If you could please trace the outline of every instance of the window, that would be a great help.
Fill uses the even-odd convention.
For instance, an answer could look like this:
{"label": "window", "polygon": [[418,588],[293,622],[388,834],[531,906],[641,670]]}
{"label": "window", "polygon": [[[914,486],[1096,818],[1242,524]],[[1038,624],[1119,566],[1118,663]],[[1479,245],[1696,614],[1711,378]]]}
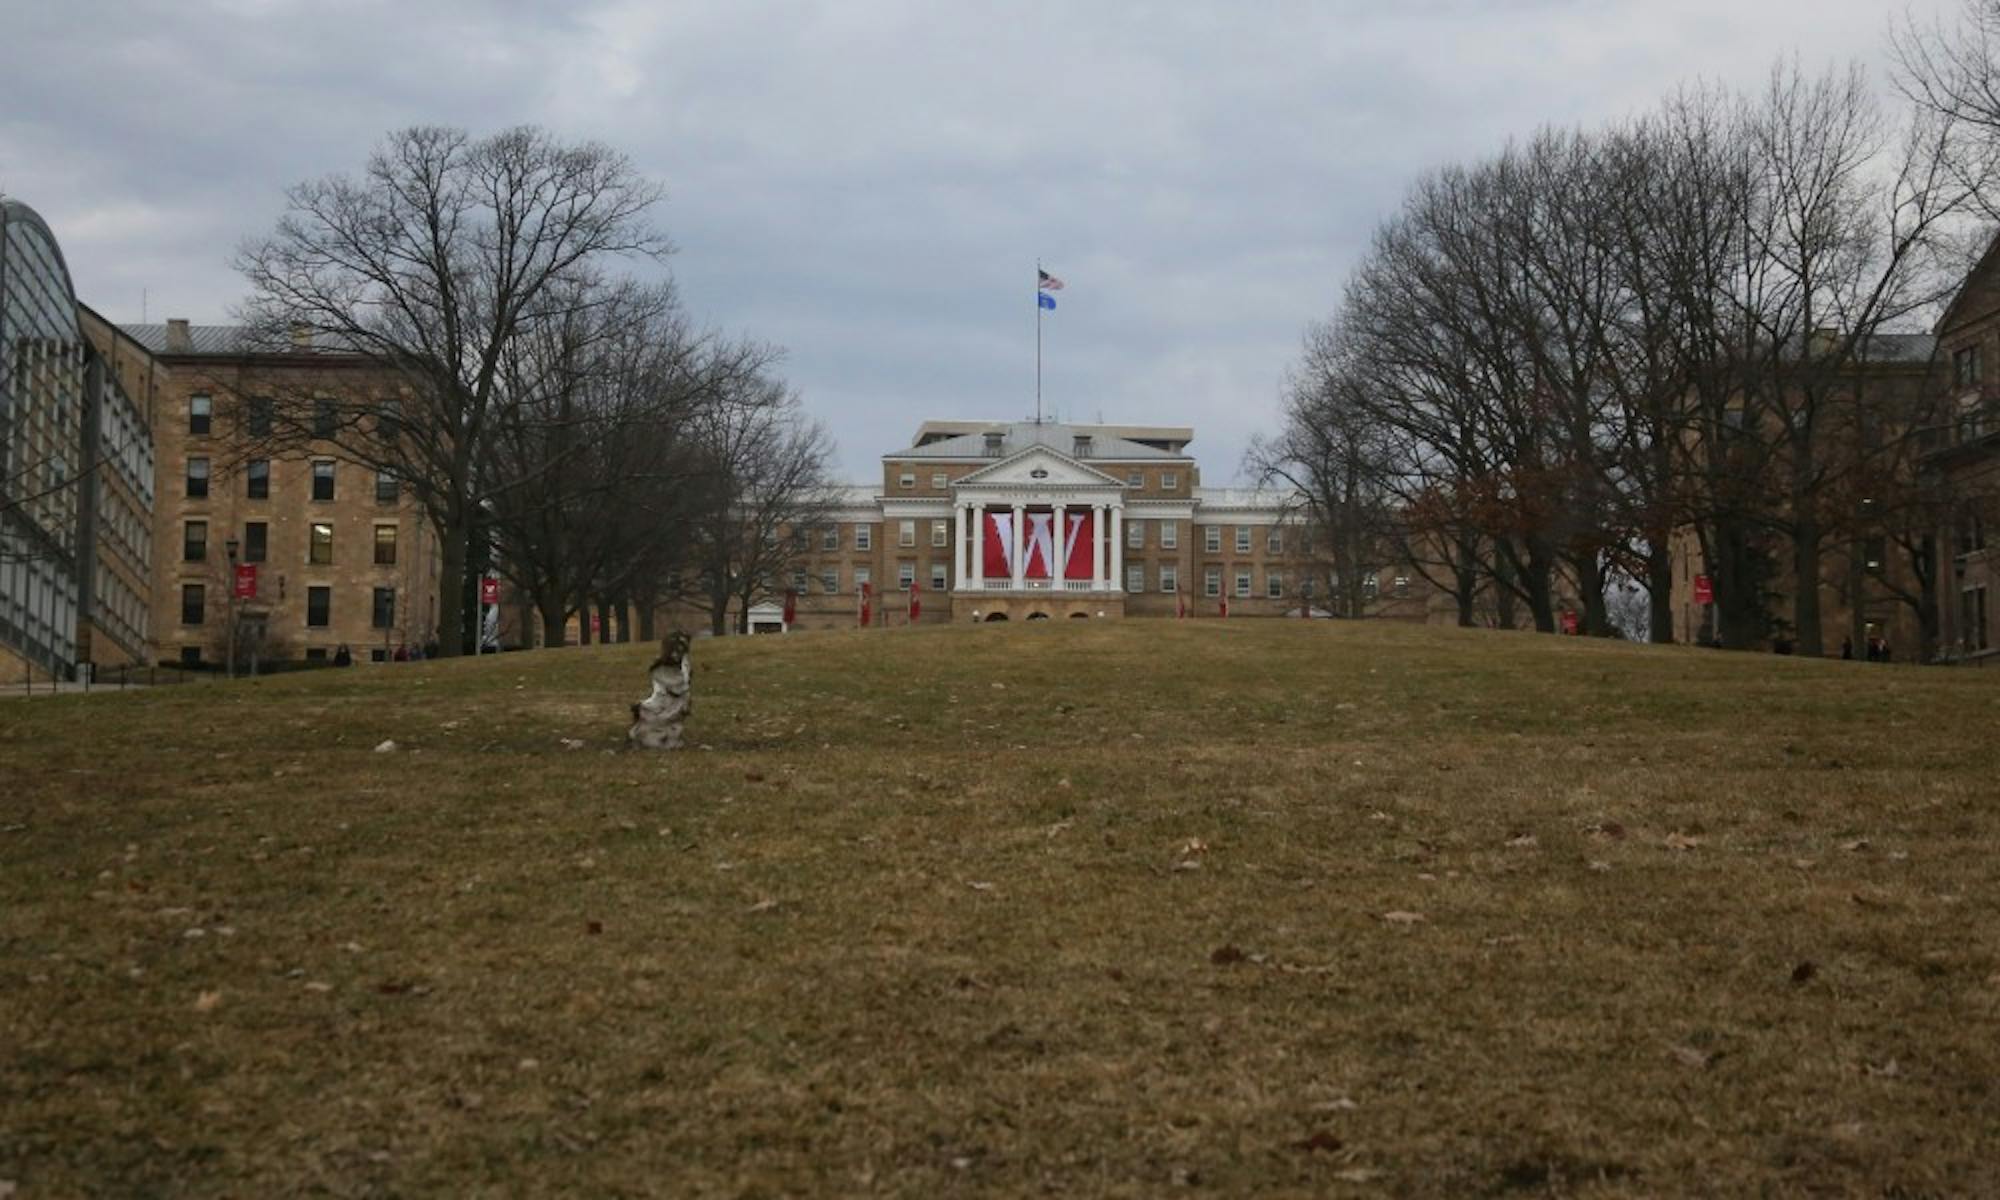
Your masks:
{"label": "window", "polygon": [[898,590],[909,591],[916,578],[916,567],[914,561],[904,560],[898,563]]}
{"label": "window", "polygon": [[1125,590],[1133,594],[1144,591],[1144,569],[1142,565],[1136,564],[1128,564],[1126,568]]}
{"label": "window", "polygon": [[1235,575],[1235,583],[1234,594],[1240,598],[1248,598],[1251,594],[1251,572],[1247,570],[1238,570]]}
{"label": "window", "polygon": [[1220,597],[1221,591],[1221,569],[1214,567],[1210,567],[1205,569],[1204,578],[1204,596],[1210,598]]}
{"label": "window", "polygon": [[854,583],[857,594],[872,582],[872,574],[870,569],[866,567],[857,567],[854,571]]}
{"label": "window", "polygon": [[399,484],[392,472],[377,470],[374,489],[375,498],[378,503],[392,503],[397,500],[399,492]]}
{"label": "window", "polygon": [[331,523],[315,522],[310,525],[308,563],[314,565],[330,565],[333,560],[332,553],[333,527]]}
{"label": "window", "polygon": [[914,473],[903,473],[899,475],[899,488],[906,490],[913,489],[915,485],[916,477]]}
{"label": "window", "polygon": [[377,629],[391,629],[395,622],[395,589],[391,587],[376,587],[372,589],[371,627]]}
{"label": "window", "polygon": [[1093,449],[1093,438],[1088,435],[1074,435],[1073,441],[1072,457],[1083,458],[1091,456]]}
{"label": "window", "polygon": [[872,548],[872,527],[866,524],[857,524],[855,528],[855,537],[854,541],[856,550],[865,551]]}
{"label": "window", "polygon": [[1369,573],[1361,577],[1360,582],[1362,592],[1365,599],[1375,599],[1379,592],[1379,579],[1375,574]]}
{"label": "window", "polygon": [[378,407],[376,417],[376,429],[378,437],[385,442],[395,441],[400,436],[400,401],[393,399],[385,399]]}
{"label": "window", "polygon": [[336,401],[330,398],[319,398],[314,401],[312,435],[321,438],[330,438],[335,434],[338,421],[338,413]]}
{"label": "window", "polygon": [[831,552],[838,551],[840,547],[839,529],[837,525],[828,525],[823,528],[821,534],[821,551]]}
{"label": "window", "polygon": [[1169,564],[1162,564],[1159,569],[1159,590],[1163,593],[1171,594],[1177,592],[1178,588],[1177,573],[1177,566]]}
{"label": "window", "polygon": [[1410,587],[1410,578],[1406,576],[1395,576],[1393,582],[1394,595],[1401,597],[1408,597]]}
{"label": "window", "polygon": [[331,588],[326,586],[312,586],[307,588],[307,606],[306,623],[308,627],[323,628],[330,625],[330,608]]}
{"label": "window", "polygon": [[1284,594],[1283,580],[1280,572],[1267,572],[1267,598],[1275,600],[1283,598]]}
{"label": "window", "polygon": [[184,525],[183,562],[197,562],[205,560],[207,551],[207,521],[189,520]]}
{"label": "window", "polygon": [[205,395],[195,395],[190,397],[189,406],[189,435],[204,436],[211,432],[212,414],[212,397]]}
{"label": "window", "polygon": [[243,560],[248,563],[261,563],[266,561],[268,550],[268,525],[264,522],[247,522],[244,527]]}
{"label": "window", "polygon": [[209,495],[210,461],[205,457],[191,457],[186,460],[186,495],[190,498],[205,498]]}
{"label": "window", "polygon": [[1158,522],[1160,548],[1168,550],[1177,549],[1178,543],[1178,522],[1171,520],[1163,520]]}
{"label": "window", "polygon": [[196,668],[202,666],[202,652],[199,646],[186,646],[179,649],[179,662],[183,667]]}
{"label": "window", "polygon": [[830,569],[820,572],[820,583],[823,592],[829,594],[839,592],[839,574],[837,570]]}
{"label": "window", "polygon": [[248,499],[265,499],[269,498],[270,482],[270,462],[264,458],[248,461],[246,468],[246,494]]}
{"label": "window", "polygon": [[1865,570],[1878,571],[1882,568],[1885,555],[1886,544],[1883,536],[1871,536],[1863,539],[1863,558]]}
{"label": "window", "polygon": [[397,546],[398,528],[394,525],[376,525],[374,529],[373,552],[373,561],[375,565],[394,565],[397,560]]}
{"label": "window", "polygon": [[996,432],[986,432],[983,437],[983,452],[985,457],[998,457],[1002,454],[1003,434]]}
{"label": "window", "polygon": [[936,490],[946,490],[948,487],[948,474],[941,472],[931,474],[931,487]]}
{"label": "window", "polygon": [[934,563],[931,568],[930,577],[931,575],[930,587],[933,592],[945,592],[948,588],[948,575],[946,565],[939,563]]}
{"label": "window", "polygon": [[916,543],[915,527],[917,523],[913,520],[903,520],[898,523],[898,545],[902,547],[913,547]]}
{"label": "window", "polygon": [[335,463],[328,460],[316,460],[311,465],[312,478],[311,498],[316,501],[332,501],[335,497]]}
{"label": "window", "polygon": [[248,402],[246,414],[246,432],[253,437],[267,437],[272,433],[273,423],[273,400],[268,397],[253,397]]}
{"label": "window", "polygon": [[[310,662],[325,663],[328,659],[328,650],[324,647],[312,647],[305,650],[305,661]],[[384,661],[384,659],[378,659],[375,661]]]}
{"label": "window", "polygon": [[1990,648],[1987,621],[1987,589],[1983,586],[1965,590],[1961,594],[1960,632],[1963,649],[1967,652],[1983,651]]}
{"label": "window", "polygon": [[934,548],[941,548],[949,546],[950,522],[942,520],[933,521],[931,543]]}
{"label": "window", "polygon": [[377,663],[390,661],[386,650],[380,647],[377,647],[370,650],[370,661]]}
{"label": "window", "polygon": [[1967,503],[1960,507],[1957,525],[1957,554],[1968,555],[1985,549],[1983,522],[1982,516],[1978,509]]}
{"label": "window", "polygon": [[795,595],[803,595],[808,589],[808,573],[802,570],[792,572],[790,590]]}
{"label": "window", "polygon": [[1220,527],[1211,525],[1204,528],[1204,542],[1205,550],[1210,553],[1219,553],[1221,549],[1221,532]]}
{"label": "window", "polygon": [[1127,477],[1127,486],[1133,488],[1143,488],[1144,482],[1144,474],[1140,471],[1130,471]]}
{"label": "window", "polygon": [[1282,555],[1283,551],[1283,534],[1281,530],[1275,527],[1267,531],[1266,546],[1266,554],[1272,556]]}
{"label": "window", "polygon": [[1236,553],[1241,554],[1248,554],[1251,550],[1251,529],[1246,526],[1238,526],[1235,530],[1234,544]]}
{"label": "window", "polygon": [[1145,542],[1144,520],[1135,518],[1126,522],[1125,530],[1126,534],[1126,548],[1131,549],[1143,549]]}
{"label": "window", "polygon": [[1178,472],[1161,472],[1160,479],[1160,486],[1162,490],[1173,491],[1178,489]]}
{"label": "window", "polygon": [[1974,345],[1957,349],[1953,354],[1954,379],[1956,386],[1963,388],[1977,387],[1981,380],[1981,365],[1980,346]]}
{"label": "window", "polygon": [[186,625],[202,625],[205,620],[205,586],[201,584],[183,584],[181,591],[181,624]]}

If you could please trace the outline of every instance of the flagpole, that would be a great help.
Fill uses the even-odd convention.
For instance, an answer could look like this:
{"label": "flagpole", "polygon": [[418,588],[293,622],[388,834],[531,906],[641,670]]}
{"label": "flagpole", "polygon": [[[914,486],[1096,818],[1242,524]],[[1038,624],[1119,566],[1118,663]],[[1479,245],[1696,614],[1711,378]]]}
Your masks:
{"label": "flagpole", "polygon": [[1042,406],[1041,384],[1042,364],[1042,311],[1040,284],[1041,272],[1040,260],[1037,259],[1037,292],[1036,311],[1037,315],[1036,342],[1036,424],[1041,424]]}

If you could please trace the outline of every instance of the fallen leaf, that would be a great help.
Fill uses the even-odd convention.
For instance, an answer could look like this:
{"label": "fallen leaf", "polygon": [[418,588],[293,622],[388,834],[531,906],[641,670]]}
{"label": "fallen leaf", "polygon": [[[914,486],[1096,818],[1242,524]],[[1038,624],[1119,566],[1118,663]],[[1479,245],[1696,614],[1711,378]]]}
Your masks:
{"label": "fallen leaf", "polygon": [[1859,852],[1868,849],[1870,844],[1867,838],[1859,838],[1839,844],[1839,849],[1846,852]]}
{"label": "fallen leaf", "polygon": [[1613,821],[1605,821],[1592,826],[1588,831],[1593,837],[1612,840],[1623,839],[1626,835],[1626,830],[1620,823]]}
{"label": "fallen leaf", "polygon": [[1240,949],[1232,944],[1227,944],[1213,951],[1211,955],[1211,964],[1219,966],[1231,965],[1245,961],[1248,956]]}
{"label": "fallen leaf", "polygon": [[1191,871],[1200,869],[1202,864],[1197,860],[1189,859],[1178,862],[1174,865],[1173,870],[1178,871]]}
{"label": "fallen leaf", "polygon": [[307,990],[319,993],[327,993],[334,989],[332,984],[320,981],[308,981],[303,985]]}
{"label": "fallen leaf", "polygon": [[1588,863],[1588,869],[1597,872],[1607,872],[1612,869],[1611,863],[1600,860],[1593,860]]}
{"label": "fallen leaf", "polygon": [[1505,844],[1510,847],[1517,848],[1532,848],[1538,846],[1538,838],[1532,833],[1520,833],[1508,839]]}
{"label": "fallen leaf", "polygon": [[983,892],[988,892],[994,889],[994,884],[989,881],[972,881],[967,885],[973,890]]}
{"label": "fallen leaf", "polygon": [[1895,1058],[1891,1058],[1882,1064],[1864,1064],[1864,1073],[1873,1077],[1892,1078],[1900,1076],[1901,1072],[1899,1063]]}
{"label": "fallen leaf", "polygon": [[1179,851],[1183,856],[1190,856],[1208,853],[1209,848],[1206,842],[1198,838],[1188,838],[1181,845]]}
{"label": "fallen leaf", "polygon": [[1668,834],[1664,840],[1664,844],[1668,849],[1678,852],[1683,852],[1698,847],[1701,843],[1701,839],[1675,831]]}
{"label": "fallen leaf", "polygon": [[379,753],[395,752],[398,748],[397,743],[392,740],[385,740],[374,747],[374,752]]}
{"label": "fallen leaf", "polygon": [[1413,925],[1427,920],[1424,914],[1408,911],[1397,910],[1383,913],[1379,915],[1383,921],[1394,924]]}
{"label": "fallen leaf", "polygon": [[222,995],[220,991],[203,991],[198,996],[194,1005],[195,1010],[199,1012],[211,1012],[221,1004]]}
{"label": "fallen leaf", "polygon": [[560,743],[565,749],[574,751],[584,748],[585,743],[582,739],[568,738],[560,738]]}
{"label": "fallen leaf", "polygon": [[779,905],[775,899],[765,898],[751,905],[745,911],[749,913],[761,913],[773,910]]}
{"label": "fallen leaf", "polygon": [[1717,1056],[1690,1046],[1677,1044],[1670,1047],[1673,1055],[1683,1065],[1697,1069],[1706,1069],[1714,1062]]}
{"label": "fallen leaf", "polygon": [[1382,1172],[1373,1168],[1353,1167],[1339,1170],[1334,1173],[1334,1177],[1342,1181],[1364,1183],[1372,1181],[1380,1177]]}

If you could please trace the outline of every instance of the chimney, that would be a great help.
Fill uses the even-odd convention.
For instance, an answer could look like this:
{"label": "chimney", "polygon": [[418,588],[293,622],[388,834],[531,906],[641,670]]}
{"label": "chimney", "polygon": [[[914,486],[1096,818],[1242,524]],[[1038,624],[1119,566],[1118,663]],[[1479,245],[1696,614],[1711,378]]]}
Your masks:
{"label": "chimney", "polygon": [[166,335],[165,352],[171,354],[185,354],[193,352],[189,321],[184,318],[169,318],[166,323]]}
{"label": "chimney", "polygon": [[310,351],[313,345],[313,331],[310,325],[295,321],[290,327],[290,338],[292,348],[296,351]]}

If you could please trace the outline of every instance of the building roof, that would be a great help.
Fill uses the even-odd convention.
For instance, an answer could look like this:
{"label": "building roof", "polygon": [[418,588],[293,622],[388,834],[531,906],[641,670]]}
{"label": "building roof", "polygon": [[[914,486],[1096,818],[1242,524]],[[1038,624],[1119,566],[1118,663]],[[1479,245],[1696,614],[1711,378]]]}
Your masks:
{"label": "building roof", "polygon": [[233,355],[256,352],[247,327],[238,325],[189,325],[190,349],[186,351],[168,351],[169,326],[165,323],[135,324],[122,324],[117,327],[152,354],[187,353],[199,355]]}
{"label": "building roof", "polygon": [[[1086,459],[1187,461],[1189,455],[1133,439],[1139,436],[1183,446],[1192,436],[1191,429],[1020,422],[927,422],[918,430],[918,444],[884,456],[888,459],[982,459],[1005,458],[1034,446],[1045,447],[1072,458],[1077,437],[1090,437],[1093,446]],[[1002,439],[997,453],[987,451],[986,434],[999,433]]]}
{"label": "building roof", "polygon": [[1861,341],[1856,354],[1863,362],[1878,362],[1928,363],[1935,354],[1938,339],[1930,333],[1877,333]]}

